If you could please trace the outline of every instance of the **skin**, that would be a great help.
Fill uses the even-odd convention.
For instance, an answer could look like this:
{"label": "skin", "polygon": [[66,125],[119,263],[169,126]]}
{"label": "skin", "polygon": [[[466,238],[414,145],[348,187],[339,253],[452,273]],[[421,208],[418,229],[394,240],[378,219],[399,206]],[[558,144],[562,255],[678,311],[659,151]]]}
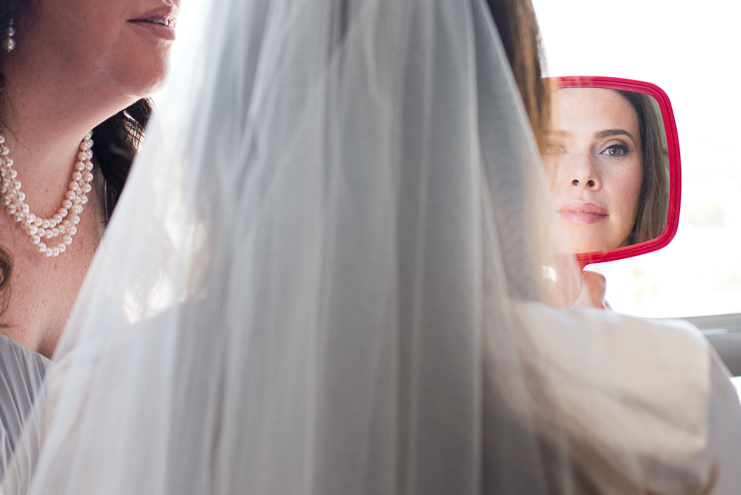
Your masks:
{"label": "skin", "polygon": [[571,88],[559,90],[555,99],[553,123],[544,160],[551,182],[556,209],[560,214],[567,237],[574,252],[583,253],[608,250],[628,245],[636,220],[643,177],[642,148],[638,118],[632,106],[617,92],[605,89],[584,89]]}
{"label": "skin", "polygon": [[[67,190],[79,145],[85,133],[100,123],[158,88],[165,76],[169,51],[172,41],[153,36],[149,30],[129,21],[164,5],[176,7],[180,1],[164,0],[39,0],[37,8],[27,14],[17,27],[17,48],[7,56],[0,57],[7,87],[7,105],[2,109],[8,128],[4,132],[28,204],[34,214],[50,217],[59,208]],[[101,175],[96,167],[93,187],[83,211],[77,234],[65,253],[56,258],[45,259],[35,251],[26,235],[7,213],[0,211],[0,242],[13,258],[10,305],[0,320],[0,332],[43,355],[52,355],[103,232],[105,217]]]}
{"label": "skin", "polygon": [[590,307],[602,309],[607,309],[611,307],[606,300],[606,280],[603,275],[589,270],[582,271],[582,284],[581,291],[577,299],[573,305],[576,307]]}

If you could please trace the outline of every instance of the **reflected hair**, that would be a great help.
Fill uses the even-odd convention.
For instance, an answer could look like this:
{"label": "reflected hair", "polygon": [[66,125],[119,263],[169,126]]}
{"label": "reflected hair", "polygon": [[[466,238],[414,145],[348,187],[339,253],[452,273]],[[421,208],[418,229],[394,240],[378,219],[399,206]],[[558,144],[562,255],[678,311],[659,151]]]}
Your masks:
{"label": "reflected hair", "polygon": [[631,244],[636,244],[656,238],[661,235],[666,226],[669,200],[669,175],[667,159],[667,152],[663,144],[661,128],[652,104],[652,98],[648,95],[640,93],[625,91],[616,91],[631,104],[637,114],[642,145],[643,181],[639,198],[639,206],[633,231],[631,235]]}
{"label": "reflected hair", "polygon": [[545,149],[546,139],[551,113],[551,85],[543,76],[545,72],[545,58],[539,28],[534,9],[530,0],[486,0],[491,13],[513,73],[538,146],[541,150]]}
{"label": "reflected hair", "polygon": [[[93,129],[94,139],[93,151],[95,164],[99,169],[106,182],[106,216],[110,217],[126,181],[132,163],[144,134],[144,129],[152,111],[152,103],[149,98],[139,100],[132,105],[107,119]],[[27,27],[33,23],[35,9],[39,8],[39,0],[0,0],[0,30],[8,26],[12,18],[16,32],[15,39],[21,43]],[[13,263],[10,253],[0,245],[0,317],[6,311],[10,297],[10,285]],[[0,51],[0,108],[6,108],[8,103],[5,92],[5,76],[2,69],[5,53]],[[6,116],[0,113],[0,127],[4,127]]]}

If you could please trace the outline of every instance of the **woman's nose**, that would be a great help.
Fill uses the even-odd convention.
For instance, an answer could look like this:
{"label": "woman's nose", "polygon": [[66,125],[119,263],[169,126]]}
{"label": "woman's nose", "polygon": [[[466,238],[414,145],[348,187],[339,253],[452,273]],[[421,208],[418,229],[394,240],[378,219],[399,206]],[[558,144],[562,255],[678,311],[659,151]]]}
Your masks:
{"label": "woman's nose", "polygon": [[582,155],[577,155],[574,159],[570,173],[570,182],[572,187],[579,187],[584,189],[597,190],[601,189],[601,181],[597,169],[590,156]]}

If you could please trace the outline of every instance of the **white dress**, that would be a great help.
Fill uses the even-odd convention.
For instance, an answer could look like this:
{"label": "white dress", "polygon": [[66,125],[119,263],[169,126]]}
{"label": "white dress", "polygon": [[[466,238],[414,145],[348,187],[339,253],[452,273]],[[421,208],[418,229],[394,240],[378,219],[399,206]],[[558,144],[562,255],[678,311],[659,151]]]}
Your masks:
{"label": "white dress", "polygon": [[5,336],[0,334],[0,473],[4,473],[7,465],[16,449],[23,427],[36,422],[32,409],[36,400],[42,393],[43,379],[52,361]]}
{"label": "white dress", "polygon": [[[588,438],[616,452],[626,448],[637,456],[639,473],[651,493],[683,494],[699,493],[703,487],[714,486],[710,494],[741,494],[741,472],[733,462],[741,457],[741,405],[727,370],[702,334],[689,323],[631,318],[600,310],[557,310],[538,304],[521,304],[517,314],[521,324],[530,330],[536,350],[551,359],[548,385],[565,407],[583,419],[578,426]],[[606,368],[612,370],[609,387],[605,387],[600,375]],[[602,388],[607,393],[594,393]]]}

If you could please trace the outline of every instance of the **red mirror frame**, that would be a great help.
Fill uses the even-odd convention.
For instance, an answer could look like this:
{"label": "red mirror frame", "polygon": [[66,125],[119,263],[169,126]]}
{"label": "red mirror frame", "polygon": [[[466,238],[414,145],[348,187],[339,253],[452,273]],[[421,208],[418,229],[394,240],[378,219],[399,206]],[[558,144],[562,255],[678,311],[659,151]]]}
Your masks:
{"label": "red mirror frame", "polygon": [[666,134],[670,176],[670,189],[667,222],[664,232],[657,238],[637,244],[600,252],[582,253],[576,254],[576,259],[582,267],[594,263],[599,263],[632,257],[658,250],[666,246],[674,237],[677,231],[679,221],[681,192],[681,165],[678,135],[673,110],[668,96],[662,89],[652,83],[620,78],[592,76],[570,76],[553,79],[558,89],[567,88],[591,88],[621,90],[646,94],[654,98],[659,105]]}

